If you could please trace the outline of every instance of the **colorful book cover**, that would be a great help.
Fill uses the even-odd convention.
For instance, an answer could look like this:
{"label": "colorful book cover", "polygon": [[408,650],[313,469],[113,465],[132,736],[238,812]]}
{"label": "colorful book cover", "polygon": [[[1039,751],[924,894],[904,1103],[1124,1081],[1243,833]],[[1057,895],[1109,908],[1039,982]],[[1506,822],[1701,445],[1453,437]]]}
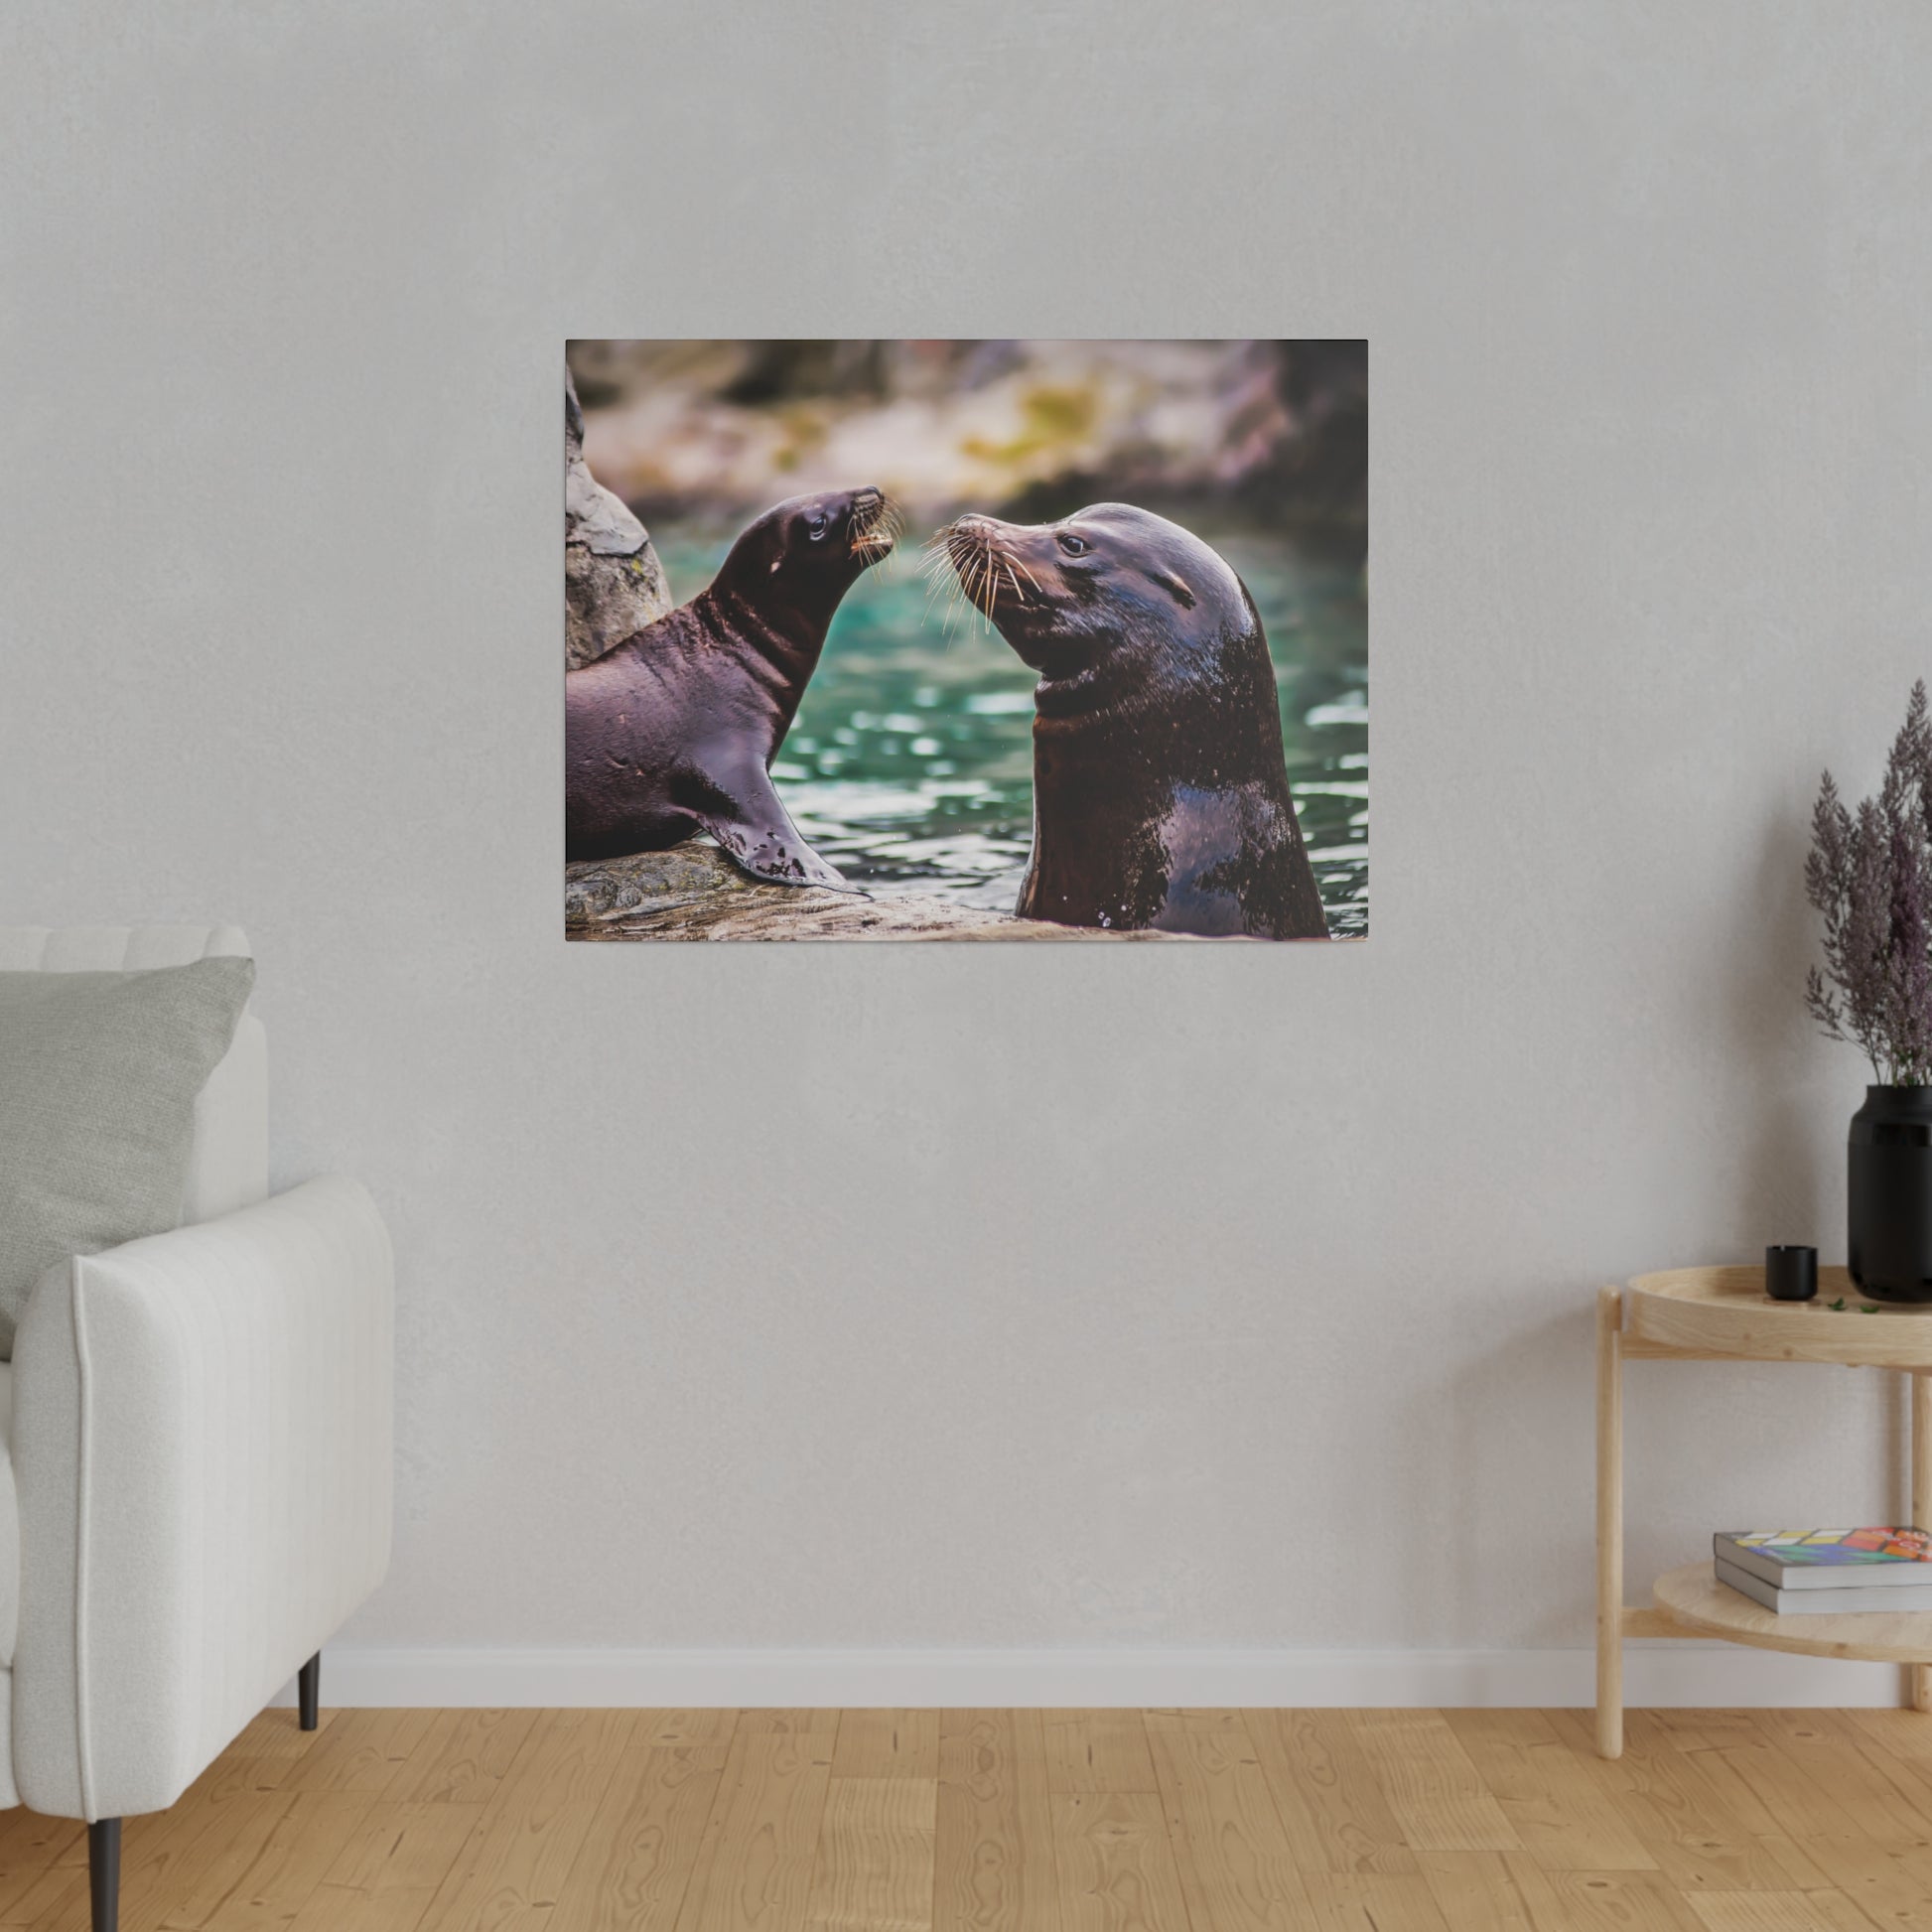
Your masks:
{"label": "colorful book cover", "polygon": [[1725,1540],[1744,1551],[1751,1551],[1782,1567],[1812,1568],[1932,1563],[1932,1536],[1914,1527],[1871,1527],[1867,1528],[1725,1533]]}

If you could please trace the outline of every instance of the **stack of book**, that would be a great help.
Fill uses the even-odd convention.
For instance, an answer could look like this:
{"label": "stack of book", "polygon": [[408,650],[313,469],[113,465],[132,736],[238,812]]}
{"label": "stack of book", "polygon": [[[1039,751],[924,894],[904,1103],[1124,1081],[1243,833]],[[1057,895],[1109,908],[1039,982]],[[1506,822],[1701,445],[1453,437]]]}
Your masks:
{"label": "stack of book", "polygon": [[1919,1528],[1891,1528],[1721,1533],[1713,1537],[1717,1580],[1778,1614],[1787,1615],[1932,1611],[1932,1538]]}

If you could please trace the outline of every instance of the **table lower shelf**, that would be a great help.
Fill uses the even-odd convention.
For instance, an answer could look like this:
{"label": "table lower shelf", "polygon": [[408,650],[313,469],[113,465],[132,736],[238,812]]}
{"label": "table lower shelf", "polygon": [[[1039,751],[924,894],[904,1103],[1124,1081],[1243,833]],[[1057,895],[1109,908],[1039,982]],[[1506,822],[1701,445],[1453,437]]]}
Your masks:
{"label": "table lower shelf", "polygon": [[1792,1653],[1878,1662],[1932,1664],[1932,1613],[1863,1613],[1792,1616],[1776,1614],[1717,1581],[1710,1562],[1687,1565],[1658,1577],[1652,1592],[1658,1608],[1683,1632]]}

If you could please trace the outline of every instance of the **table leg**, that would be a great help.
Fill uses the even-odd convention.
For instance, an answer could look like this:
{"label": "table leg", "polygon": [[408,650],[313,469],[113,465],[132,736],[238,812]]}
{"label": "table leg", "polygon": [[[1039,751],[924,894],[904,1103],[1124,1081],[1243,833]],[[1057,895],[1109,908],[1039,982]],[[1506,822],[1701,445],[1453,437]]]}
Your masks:
{"label": "table leg", "polygon": [[[1914,1526],[1925,1527],[1932,1522],[1932,1374],[1914,1371],[1908,1375],[1911,1414],[1912,1519]],[[1923,1713],[1932,1712],[1932,1666],[1915,1665],[1908,1667],[1912,1708]]]}
{"label": "table leg", "polygon": [[1599,1755],[1611,1760],[1622,1753],[1622,1654],[1623,1543],[1621,1459],[1622,1452],[1620,1290],[1606,1286],[1598,1292],[1596,1324],[1596,1733]]}

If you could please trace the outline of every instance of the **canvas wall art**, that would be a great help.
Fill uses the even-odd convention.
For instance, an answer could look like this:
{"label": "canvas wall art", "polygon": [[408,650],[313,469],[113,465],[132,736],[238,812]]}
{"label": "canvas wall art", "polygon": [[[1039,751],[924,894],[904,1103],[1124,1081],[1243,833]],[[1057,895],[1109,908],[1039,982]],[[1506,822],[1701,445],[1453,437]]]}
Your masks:
{"label": "canvas wall art", "polygon": [[1368,931],[1367,343],[1313,340],[1027,341],[1017,340],[573,341],[566,345],[564,898],[567,936],[579,940],[1360,940]]}

